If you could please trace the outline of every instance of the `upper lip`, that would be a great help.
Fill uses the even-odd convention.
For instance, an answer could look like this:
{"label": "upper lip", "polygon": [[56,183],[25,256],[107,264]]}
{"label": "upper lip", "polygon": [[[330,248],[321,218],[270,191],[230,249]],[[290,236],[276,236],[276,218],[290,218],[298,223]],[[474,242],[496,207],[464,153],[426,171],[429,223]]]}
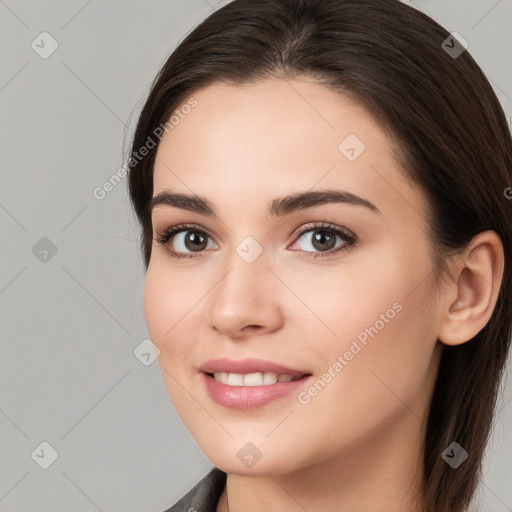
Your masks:
{"label": "upper lip", "polygon": [[241,360],[233,360],[226,358],[219,358],[210,360],[200,366],[199,370],[206,373],[221,372],[243,374],[247,374],[259,372],[273,372],[279,375],[284,374],[294,376],[310,375],[309,372],[297,369],[290,368],[278,363],[262,359],[252,358]]}

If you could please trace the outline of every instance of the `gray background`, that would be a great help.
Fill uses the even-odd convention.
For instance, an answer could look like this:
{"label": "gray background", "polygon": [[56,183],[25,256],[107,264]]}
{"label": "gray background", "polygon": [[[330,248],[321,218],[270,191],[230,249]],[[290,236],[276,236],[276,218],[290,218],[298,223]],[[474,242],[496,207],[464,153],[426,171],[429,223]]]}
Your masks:
{"label": "gray background", "polygon": [[[2,240],[0,287],[1,324],[0,397],[0,511],[160,511],[170,506],[212,467],[180,421],[167,394],[157,363],[146,366],[132,352],[148,336],[142,309],[144,271],[137,244],[138,227],[131,211],[124,178],[102,201],[95,198],[92,191],[109,179],[123,163],[123,140],[128,141],[150,82],[176,44],[189,30],[221,4],[206,0],[129,2],[88,0],[0,0],[0,37],[2,52],[0,71],[1,166],[0,213]],[[452,1],[414,1],[415,5],[452,31],[457,31],[469,42],[469,49],[492,83],[510,120],[512,109],[512,73],[510,62],[512,43],[512,0]],[[485,464],[485,483],[479,496],[487,512],[512,511],[512,385],[510,377],[500,399],[500,408]],[[46,30],[60,45],[53,54],[44,60],[30,45]],[[50,458],[50,451],[39,445],[46,440],[58,453],[58,458],[45,470],[39,466]]]}

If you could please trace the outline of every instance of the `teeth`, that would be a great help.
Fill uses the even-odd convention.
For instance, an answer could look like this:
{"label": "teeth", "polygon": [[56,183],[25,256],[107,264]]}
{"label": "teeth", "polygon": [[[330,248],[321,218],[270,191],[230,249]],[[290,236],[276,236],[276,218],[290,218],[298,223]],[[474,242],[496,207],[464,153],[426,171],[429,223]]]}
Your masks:
{"label": "teeth", "polygon": [[222,372],[214,372],[213,375],[216,380],[231,386],[254,386],[271,385],[280,382],[291,382],[289,381],[300,379],[301,376],[294,377],[290,375],[284,374],[279,375],[279,374],[272,372],[259,372],[248,374],[241,374]]}

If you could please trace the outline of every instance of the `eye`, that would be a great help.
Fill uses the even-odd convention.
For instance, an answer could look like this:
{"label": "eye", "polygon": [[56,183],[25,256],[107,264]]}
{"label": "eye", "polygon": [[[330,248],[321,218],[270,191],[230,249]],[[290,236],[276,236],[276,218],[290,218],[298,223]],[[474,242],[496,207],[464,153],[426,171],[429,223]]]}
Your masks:
{"label": "eye", "polygon": [[[328,256],[356,246],[357,238],[354,234],[345,228],[322,222],[308,225],[300,230],[295,236],[299,241],[302,237],[306,242],[303,247],[299,250],[314,258]],[[208,245],[208,241],[211,237],[206,230],[195,225],[180,224],[168,228],[161,233],[155,234],[155,240],[158,245],[165,246],[170,256],[174,258],[192,258],[201,256],[205,249],[212,248]],[[338,238],[342,243],[335,246]],[[313,253],[308,249],[313,248]]]}
{"label": "eye", "polygon": [[[169,253],[172,257],[179,258],[187,258],[197,256],[193,253],[199,253],[208,247],[208,242],[209,234],[204,230],[194,225],[190,225],[180,224],[166,229],[163,233],[155,235],[155,239],[158,245],[166,246]],[[191,253],[187,253],[187,250],[192,251]],[[177,247],[177,249],[172,248],[171,246]]]}
{"label": "eye", "polygon": [[[302,229],[297,235],[298,241],[302,238],[307,241],[302,246],[301,251],[305,252],[308,256],[316,258],[331,255],[340,251],[355,247],[358,238],[351,232],[345,228],[321,222],[323,223],[314,223]],[[337,239],[341,239],[342,242],[336,246]],[[316,250],[320,252],[311,252],[310,249]]]}

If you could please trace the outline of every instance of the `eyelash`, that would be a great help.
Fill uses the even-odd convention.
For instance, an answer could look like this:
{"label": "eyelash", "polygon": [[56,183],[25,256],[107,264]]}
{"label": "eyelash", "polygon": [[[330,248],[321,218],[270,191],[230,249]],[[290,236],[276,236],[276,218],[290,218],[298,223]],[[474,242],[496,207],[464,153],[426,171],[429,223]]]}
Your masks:
{"label": "eyelash", "polygon": [[[305,252],[307,256],[315,259],[329,256],[345,250],[349,250],[356,247],[358,243],[357,237],[346,229],[323,222],[317,222],[309,225],[305,228],[297,233],[295,238],[297,239],[306,233],[312,231],[325,231],[339,236],[343,239],[345,243],[339,247],[328,251],[320,252],[298,251]],[[161,246],[167,245],[173,235],[177,234],[184,231],[191,231],[212,238],[208,231],[193,224],[179,224],[166,229],[161,233],[155,233],[155,239],[156,243]],[[205,251],[194,253],[183,253],[175,251],[169,247],[166,248],[170,256],[177,259],[186,258],[193,258],[200,257]]]}

